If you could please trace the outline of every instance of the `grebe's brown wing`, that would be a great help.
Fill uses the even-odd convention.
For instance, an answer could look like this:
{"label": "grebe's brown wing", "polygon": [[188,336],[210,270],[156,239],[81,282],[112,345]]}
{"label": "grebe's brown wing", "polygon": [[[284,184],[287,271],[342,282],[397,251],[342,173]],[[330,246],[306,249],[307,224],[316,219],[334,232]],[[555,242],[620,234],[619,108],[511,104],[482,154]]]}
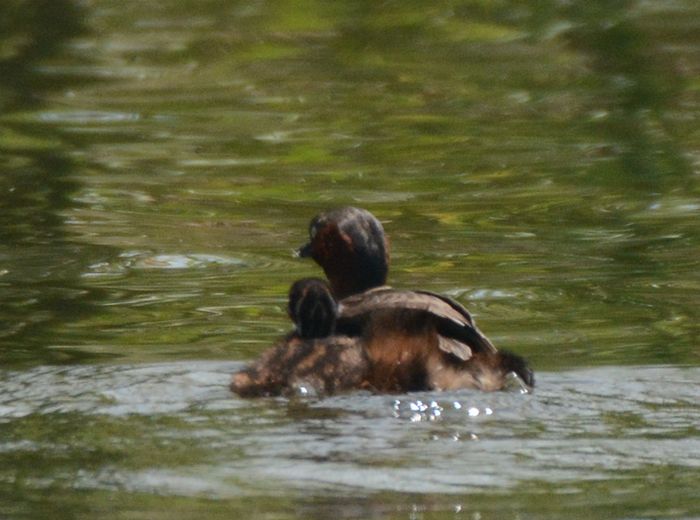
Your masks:
{"label": "grebe's brown wing", "polygon": [[[466,308],[454,300],[446,296],[426,291],[414,291],[417,293],[425,295],[434,299],[440,300],[445,304],[450,306],[455,312],[460,314],[464,319],[466,323],[456,329],[451,322],[442,322],[442,326],[439,331],[449,337],[453,337],[464,340],[477,352],[489,352],[494,353],[498,351],[493,344],[480,330],[476,325],[473,318]],[[443,317],[440,315],[436,314],[437,317]],[[453,319],[450,321],[457,321]]]}
{"label": "grebe's brown wing", "polygon": [[350,296],[340,301],[339,306],[340,318],[347,320],[360,319],[364,316],[381,309],[409,309],[427,312],[435,318],[438,330],[440,348],[444,351],[450,353],[463,360],[469,359],[472,355],[472,350],[479,352],[496,352],[495,347],[476,327],[470,314],[463,306],[451,299],[444,296],[425,291],[413,291],[395,290],[388,287],[379,287],[359,294]]}
{"label": "grebe's brown wing", "polygon": [[380,309],[409,309],[425,311],[435,316],[453,321],[456,325],[473,325],[473,320],[467,310],[456,302],[446,297],[426,291],[395,290],[389,287],[383,286],[344,298],[339,303],[339,311],[343,317],[352,318]]}

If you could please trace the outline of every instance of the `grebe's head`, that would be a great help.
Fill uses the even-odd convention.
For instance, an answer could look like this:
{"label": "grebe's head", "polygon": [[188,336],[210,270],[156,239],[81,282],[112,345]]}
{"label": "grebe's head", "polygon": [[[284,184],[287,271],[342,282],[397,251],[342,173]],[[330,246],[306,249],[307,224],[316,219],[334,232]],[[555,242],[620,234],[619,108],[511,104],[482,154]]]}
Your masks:
{"label": "grebe's head", "polygon": [[309,228],[310,242],[298,249],[298,255],[302,257],[311,257],[324,271],[330,282],[334,296],[339,299],[385,284],[388,275],[389,253],[388,243],[381,223],[369,212],[363,209],[351,207],[344,207],[319,214],[311,222]]}

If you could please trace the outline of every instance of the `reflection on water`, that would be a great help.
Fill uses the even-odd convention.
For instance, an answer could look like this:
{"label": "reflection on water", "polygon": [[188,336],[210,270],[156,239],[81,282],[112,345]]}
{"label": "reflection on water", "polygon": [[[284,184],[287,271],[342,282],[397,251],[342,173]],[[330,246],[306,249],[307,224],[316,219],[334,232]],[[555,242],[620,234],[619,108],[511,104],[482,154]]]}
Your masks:
{"label": "reflection on water", "polygon": [[[700,514],[693,502],[697,485],[697,370],[698,352],[698,94],[699,2],[580,1],[383,3],[371,2],[140,2],[126,8],[113,0],[5,0],[0,3],[0,514],[12,518],[84,518],[162,514],[296,518],[473,518],[680,517]],[[291,280],[320,272],[290,255],[305,239],[308,219],[320,210],[349,203],[367,207],[381,218],[392,241],[392,285],[442,291],[469,307],[495,343],[528,356],[539,376],[535,394],[349,395],[320,401],[236,401],[226,390],[227,375],[289,329],[284,297]]]}
{"label": "reflection on water", "polygon": [[9,0],[0,6],[0,43],[2,51],[0,55],[0,106],[5,114],[9,107],[15,110],[22,108],[34,107],[38,104],[41,94],[70,83],[70,78],[58,77],[51,81],[36,72],[36,68],[45,60],[59,53],[66,42],[70,39],[85,32],[86,28],[83,23],[84,12],[77,2],[70,0]]}
{"label": "reflection on water", "polygon": [[[679,480],[700,470],[700,431],[698,427],[700,372],[694,368],[647,367],[611,368],[539,374],[540,387],[534,394],[459,392],[376,396],[360,393],[324,399],[276,399],[242,400],[229,396],[225,385],[238,363],[189,363],[47,367],[1,373],[0,420],[4,433],[0,448],[4,469],[8,460],[17,460],[16,472],[0,471],[2,481],[27,489],[72,489],[112,492],[126,496],[135,493],[229,499],[267,494],[281,497],[313,492],[317,496],[351,495],[396,492],[439,496],[440,509],[449,510],[452,504],[470,505],[473,496],[511,491],[516,495],[536,482],[543,488],[556,487],[578,502],[588,490],[588,483],[607,481],[608,489],[628,492],[649,480],[665,490],[676,484],[660,480],[671,468]],[[691,501],[676,504],[680,511],[693,511]],[[609,499],[624,504],[624,493]]]}
{"label": "reflection on water", "polygon": [[62,211],[75,206],[71,196],[80,186],[73,177],[76,165],[69,153],[70,146],[60,133],[41,125],[29,124],[15,114],[40,109],[47,94],[78,81],[68,76],[56,76],[50,81],[37,71],[38,66],[58,53],[67,41],[85,31],[82,21],[83,12],[74,2],[67,0],[29,2],[11,0],[0,5],[0,148],[2,175],[0,181],[0,257],[0,298],[3,306],[0,315],[0,363],[42,360],[46,362],[93,357],[85,352],[75,351],[56,356],[46,345],[46,336],[56,340],[56,330],[70,322],[88,317],[95,310],[94,304],[101,296],[99,290],[85,286],[78,281],[88,258],[105,255],[104,249],[85,246],[71,241],[63,224]]}

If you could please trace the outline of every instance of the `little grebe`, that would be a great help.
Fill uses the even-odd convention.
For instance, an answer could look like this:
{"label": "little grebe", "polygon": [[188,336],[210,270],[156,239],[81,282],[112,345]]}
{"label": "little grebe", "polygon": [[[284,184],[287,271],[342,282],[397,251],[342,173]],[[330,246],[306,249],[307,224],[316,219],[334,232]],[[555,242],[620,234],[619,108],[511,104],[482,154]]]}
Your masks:
{"label": "little grebe", "polygon": [[265,351],[258,360],[233,375],[230,389],[241,396],[248,397],[286,395],[304,392],[327,395],[364,387],[369,364],[366,352],[360,339],[333,334],[337,316],[337,306],[326,281],[307,277],[294,283],[289,292],[288,313],[295,325],[295,330],[287,335],[278,345]]}
{"label": "little grebe", "polygon": [[323,269],[330,282],[333,294],[339,301],[335,333],[362,339],[369,358],[367,385],[377,391],[392,392],[470,388],[490,391],[504,388],[513,373],[528,387],[534,387],[533,373],[522,358],[514,354],[497,350],[489,340],[477,327],[468,311],[452,299],[426,291],[401,291],[385,286],[389,262],[388,243],[381,223],[369,212],[360,208],[346,207],[322,213],[312,220],[309,227],[310,242],[298,250],[298,256],[313,258]]}

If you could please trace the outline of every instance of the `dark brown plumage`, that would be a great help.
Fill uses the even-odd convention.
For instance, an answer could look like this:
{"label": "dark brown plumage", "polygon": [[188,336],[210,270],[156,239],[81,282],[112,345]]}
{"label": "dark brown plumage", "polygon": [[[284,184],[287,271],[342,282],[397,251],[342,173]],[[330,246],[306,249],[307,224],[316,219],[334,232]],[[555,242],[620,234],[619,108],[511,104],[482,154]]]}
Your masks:
{"label": "dark brown plumage", "polygon": [[364,387],[369,367],[367,352],[360,338],[333,334],[337,316],[337,305],[326,282],[318,279],[306,278],[295,282],[289,291],[288,312],[295,325],[295,330],[282,339],[278,345],[267,350],[256,361],[233,375],[230,387],[232,391],[243,397],[290,395],[298,393],[309,393],[319,395],[328,395]]}
{"label": "dark brown plumage", "polygon": [[331,335],[335,328],[337,316],[337,304],[326,281],[315,278],[304,278],[296,282],[291,286],[288,297],[288,315],[295,325],[296,333],[302,338],[322,338]]}
{"label": "dark brown plumage", "polygon": [[292,334],[279,344],[265,351],[256,361],[233,375],[230,390],[243,397],[255,397],[285,395],[292,395],[300,393],[309,393],[317,395],[330,395],[341,392],[362,388],[365,384],[368,362],[366,350],[358,339],[344,336],[334,336],[323,339],[304,339]]}
{"label": "dark brown plumage", "polygon": [[297,251],[301,257],[312,257],[323,269],[330,283],[308,277],[294,283],[289,292],[288,313],[296,329],[250,365],[232,376],[231,390],[242,396],[285,395],[297,393],[303,388],[315,394],[329,394],[363,388],[378,392],[399,392],[469,388],[490,391],[504,389],[514,373],[525,386],[534,387],[534,376],[524,359],[514,354],[498,350],[478,328],[469,312],[457,302],[447,297],[426,291],[396,290],[386,286],[389,260],[389,247],[381,223],[368,211],[356,208],[341,208],[321,214],[313,219],[309,228],[310,242]]}
{"label": "dark brown plumage", "polygon": [[310,242],[299,249],[299,256],[311,256],[325,271],[339,305],[336,333],[361,338],[366,347],[370,363],[367,383],[378,391],[398,392],[416,390],[470,388],[485,390],[497,390],[506,386],[508,373],[514,372],[527,386],[534,386],[534,377],[526,362],[517,355],[497,350],[492,343],[477,327],[468,311],[452,299],[425,291],[402,291],[385,286],[389,265],[388,244],[382,225],[370,212],[357,208],[341,208],[317,215],[309,226]]}

